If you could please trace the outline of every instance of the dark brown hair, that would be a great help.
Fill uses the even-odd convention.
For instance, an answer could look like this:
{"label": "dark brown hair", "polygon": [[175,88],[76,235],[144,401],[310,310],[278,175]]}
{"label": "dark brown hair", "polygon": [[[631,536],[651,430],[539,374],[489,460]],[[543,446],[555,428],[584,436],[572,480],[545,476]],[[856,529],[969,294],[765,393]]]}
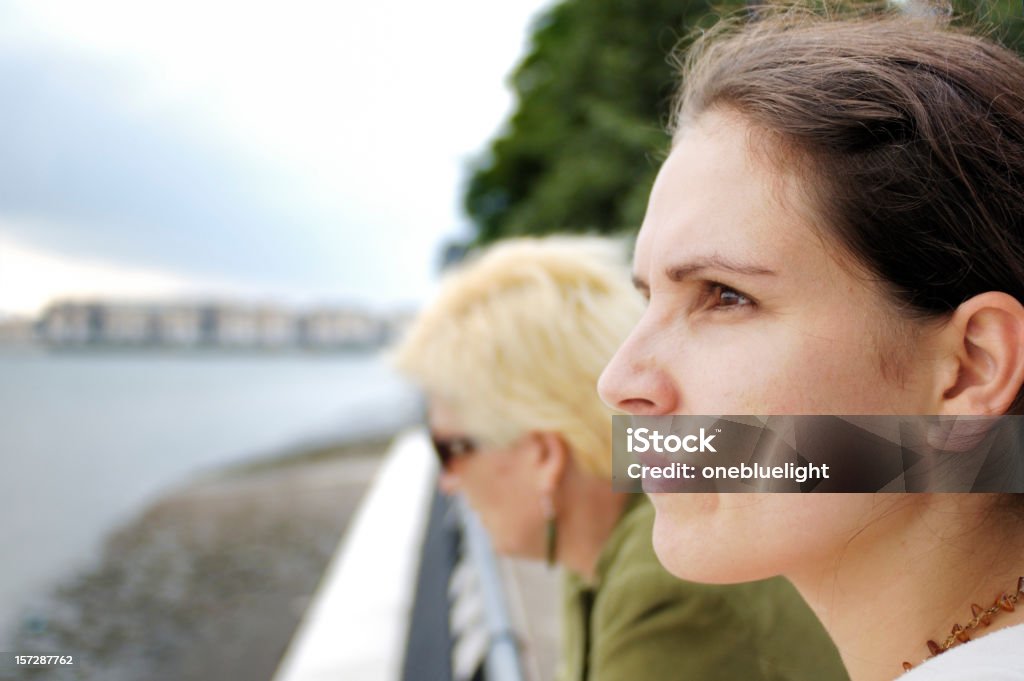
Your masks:
{"label": "dark brown hair", "polygon": [[934,18],[912,18],[895,11],[840,17],[791,10],[759,13],[746,22],[725,22],[697,40],[683,67],[683,84],[677,100],[674,128],[677,132],[709,109],[731,109],[781,143],[783,162],[797,160],[815,210],[835,240],[881,282],[888,295],[909,318],[933,318],[946,315],[970,297],[988,291],[1003,291],[1024,302],[1024,62],[1013,52],[990,41],[944,25]]}

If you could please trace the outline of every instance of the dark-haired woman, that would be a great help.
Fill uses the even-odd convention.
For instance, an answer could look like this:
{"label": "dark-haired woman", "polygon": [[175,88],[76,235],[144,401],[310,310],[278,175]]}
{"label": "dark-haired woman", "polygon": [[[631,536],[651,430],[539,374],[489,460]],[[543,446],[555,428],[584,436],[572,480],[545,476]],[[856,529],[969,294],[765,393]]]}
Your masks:
{"label": "dark-haired woman", "polygon": [[[636,246],[633,275],[650,306],[603,374],[599,390],[609,406],[637,414],[943,414],[990,416],[1021,412],[1024,352],[1024,62],[1009,50],[925,20],[896,15],[825,19],[792,11],[707,35],[690,58],[678,104],[673,150],[660,171]],[[794,582],[832,634],[854,681],[887,681],[916,666],[906,679],[1024,680],[1024,505],[1018,495],[952,494],[881,495],[655,494],[654,545],[663,564],[679,577],[708,582],[745,581],[783,573]]]}

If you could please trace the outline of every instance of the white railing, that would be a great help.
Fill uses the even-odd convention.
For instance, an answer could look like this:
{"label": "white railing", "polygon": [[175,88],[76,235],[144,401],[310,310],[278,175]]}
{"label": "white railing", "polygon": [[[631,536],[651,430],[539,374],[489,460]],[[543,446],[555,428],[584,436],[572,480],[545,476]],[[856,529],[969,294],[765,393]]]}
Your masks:
{"label": "white railing", "polygon": [[[492,545],[478,518],[463,502],[458,506],[462,527],[462,539],[466,562],[459,565],[470,570],[475,579],[465,576],[460,580],[453,579],[451,591],[454,608],[458,608],[461,599],[479,600],[477,621],[473,624],[479,632],[485,679],[489,681],[524,681],[525,677],[521,661],[520,636],[510,616],[505,588]],[[460,647],[473,647],[476,643],[470,626],[460,627],[455,625],[456,614],[453,610],[453,628],[458,636],[455,643],[456,677],[461,676],[458,661]],[[467,670],[465,678],[471,678],[473,671]],[[459,582],[469,585],[460,590]]]}
{"label": "white railing", "polygon": [[425,434],[418,430],[398,437],[353,519],[340,550],[329,565],[315,597],[277,671],[274,681],[400,681],[408,628],[423,541],[436,482],[437,464]]}

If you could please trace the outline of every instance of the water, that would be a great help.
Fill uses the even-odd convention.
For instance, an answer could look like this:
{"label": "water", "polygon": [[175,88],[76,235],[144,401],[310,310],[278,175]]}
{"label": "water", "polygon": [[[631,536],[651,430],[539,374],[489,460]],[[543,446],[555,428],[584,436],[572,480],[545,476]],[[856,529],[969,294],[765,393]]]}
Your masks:
{"label": "water", "polygon": [[60,578],[80,567],[96,554],[104,536],[164,490],[218,466],[332,440],[386,432],[415,418],[417,403],[412,391],[375,358],[369,356],[305,355],[152,354],[0,352],[0,553],[0,651],[10,634],[11,616],[46,593]]}

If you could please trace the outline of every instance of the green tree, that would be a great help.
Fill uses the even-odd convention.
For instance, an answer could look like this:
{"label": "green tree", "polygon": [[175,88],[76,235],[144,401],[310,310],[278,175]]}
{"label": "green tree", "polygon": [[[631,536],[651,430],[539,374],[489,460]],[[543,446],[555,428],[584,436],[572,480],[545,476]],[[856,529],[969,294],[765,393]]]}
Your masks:
{"label": "green tree", "polygon": [[[495,139],[473,169],[465,195],[465,207],[476,228],[475,246],[509,236],[566,231],[612,233],[635,230],[641,221],[650,188],[669,141],[664,129],[678,75],[667,58],[675,47],[683,48],[695,29],[712,24],[718,14],[742,9],[750,3],[739,0],[564,0],[543,14],[534,26],[530,50],[511,78],[518,105],[503,133]],[[1024,43],[1024,21],[1020,0],[954,0],[954,9],[965,21],[991,23],[998,38],[1019,49]],[[820,0],[832,5],[845,0]]]}
{"label": "green tree", "polygon": [[531,50],[511,78],[519,104],[504,133],[499,136],[471,175],[464,204],[477,229],[477,243],[486,243],[505,236],[563,231],[596,231],[606,233],[637,228],[641,220],[650,186],[668,142],[664,129],[676,75],[667,58],[675,45],[700,21],[709,21],[712,8],[708,0],[565,0],[545,13],[534,27]]}

